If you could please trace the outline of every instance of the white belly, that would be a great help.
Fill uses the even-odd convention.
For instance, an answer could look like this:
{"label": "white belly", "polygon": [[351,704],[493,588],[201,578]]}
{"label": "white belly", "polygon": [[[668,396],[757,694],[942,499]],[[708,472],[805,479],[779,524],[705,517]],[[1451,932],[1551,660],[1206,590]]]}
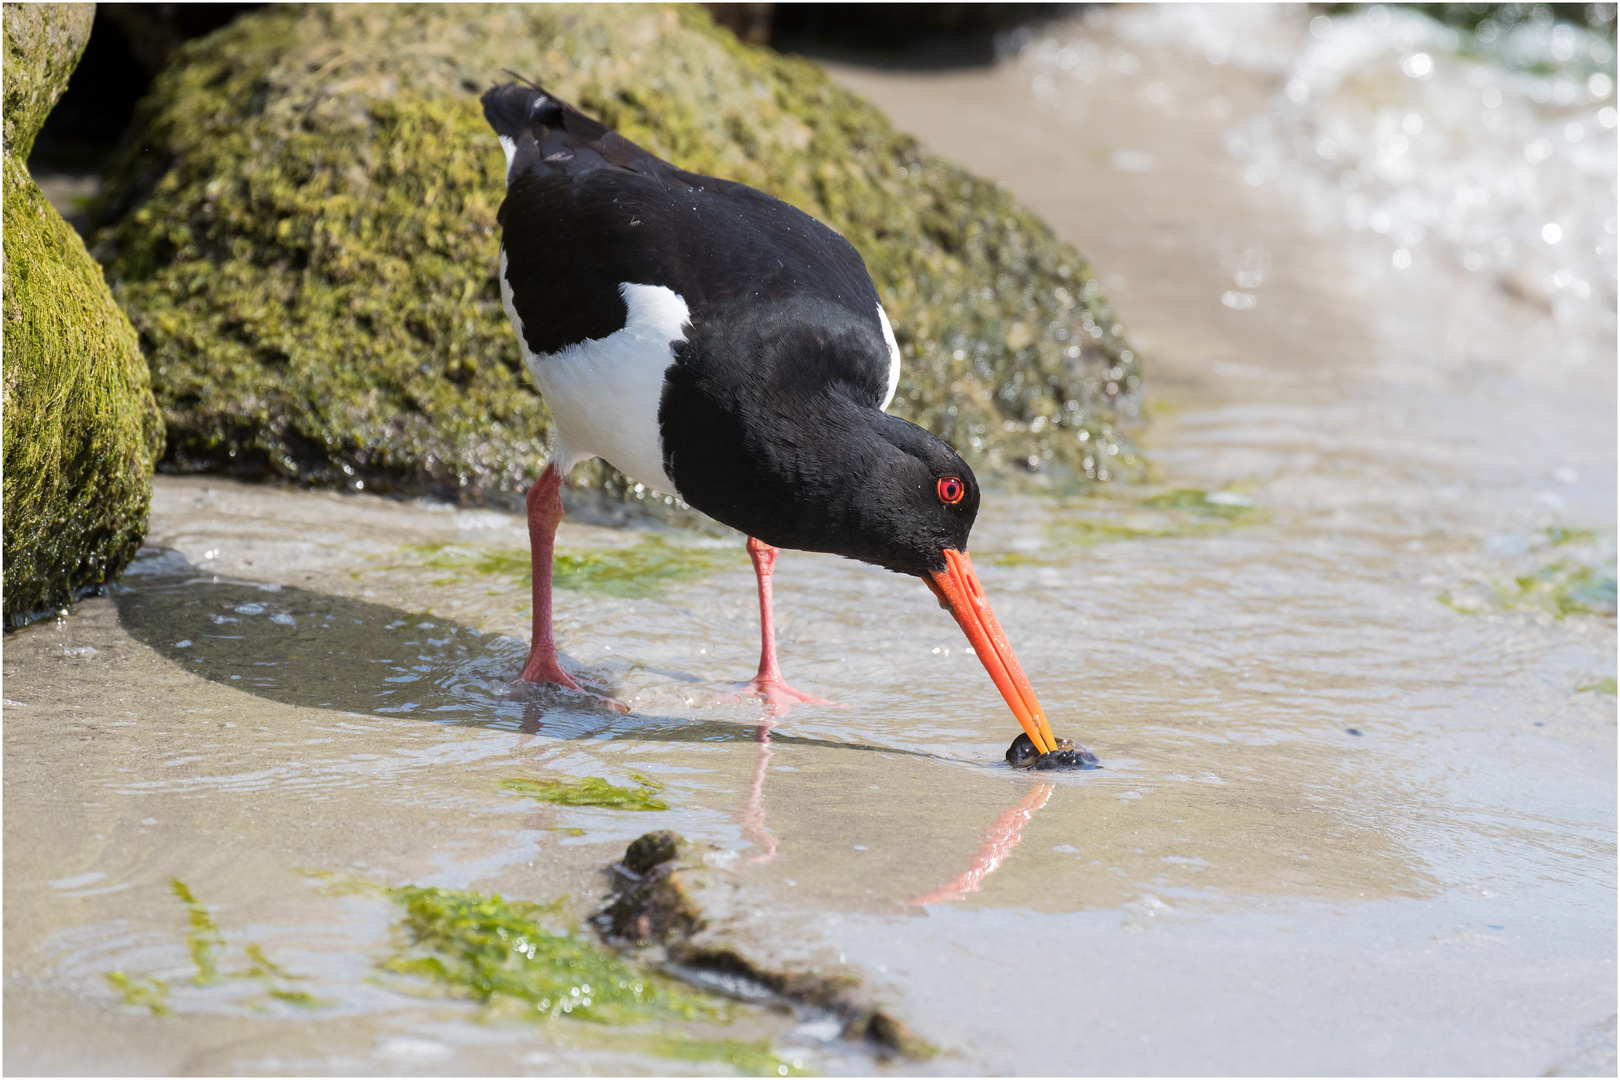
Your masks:
{"label": "white belly", "polygon": [[524,339],[522,321],[512,307],[510,289],[505,281],[506,257],[501,253],[501,281],[504,306],[517,332],[525,363],[540,389],[553,418],[557,436],[552,459],[561,471],[590,456],[599,456],[637,482],[669,494],[677,491],[665,468],[658,414],[667,369],[673,362],[673,343],[684,341],[690,308],[679,295],[667,287],[628,283],[618,286],[629,313],[625,327],[605,337],[578,342],[552,354],[531,354]]}

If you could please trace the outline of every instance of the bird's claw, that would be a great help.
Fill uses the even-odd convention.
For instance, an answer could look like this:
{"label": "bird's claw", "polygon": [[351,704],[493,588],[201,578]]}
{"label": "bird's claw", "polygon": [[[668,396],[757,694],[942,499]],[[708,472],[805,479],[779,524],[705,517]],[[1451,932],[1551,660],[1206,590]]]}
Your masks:
{"label": "bird's claw", "polygon": [[594,699],[614,711],[625,714],[631,711],[629,705],[597,689],[582,685],[561,668],[555,659],[548,661],[532,658],[517,680],[509,685],[506,696],[510,699],[521,700],[530,698],[542,687],[554,686],[560,689]]}

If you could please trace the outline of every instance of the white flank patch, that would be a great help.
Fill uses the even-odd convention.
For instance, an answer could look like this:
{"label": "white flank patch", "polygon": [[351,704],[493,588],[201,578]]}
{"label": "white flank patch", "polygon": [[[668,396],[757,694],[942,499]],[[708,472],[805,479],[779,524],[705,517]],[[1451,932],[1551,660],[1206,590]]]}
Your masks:
{"label": "white flank patch", "polygon": [[557,436],[552,460],[564,473],[580,460],[597,455],[639,483],[667,493],[676,493],[674,482],[664,471],[662,442],[658,414],[666,372],[674,359],[672,344],[685,340],[690,309],[682,297],[667,287],[622,282],[618,288],[629,312],[625,327],[605,337],[578,342],[552,354],[533,354],[525,342],[522,322],[512,306],[503,247],[500,267],[503,304],[518,336],[526,364],[553,416]]}
{"label": "white flank patch", "polygon": [[[509,186],[512,167],[515,158],[516,144],[512,138],[501,134],[498,138],[505,154],[507,166],[506,181]],[[504,261],[501,267],[504,281]]]}
{"label": "white flank patch", "polygon": [[890,323],[880,302],[877,311],[884,338],[890,354],[890,367],[887,390],[880,409],[886,410],[896,393],[901,371],[901,355]]}

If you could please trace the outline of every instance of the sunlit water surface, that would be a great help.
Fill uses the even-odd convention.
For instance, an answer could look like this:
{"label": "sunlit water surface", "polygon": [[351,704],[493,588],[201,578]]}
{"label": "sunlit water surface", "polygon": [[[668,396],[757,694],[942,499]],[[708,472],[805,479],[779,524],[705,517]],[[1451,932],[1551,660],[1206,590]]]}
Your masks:
{"label": "sunlit water surface", "polygon": [[[1000,759],[1016,728],[960,634],[919,582],[830,557],[784,553],[776,586],[784,667],[798,687],[845,703],[764,721],[757,707],[715,701],[752,672],[757,646],[752,574],[739,538],[567,525],[557,628],[567,658],[632,711],[566,697],[508,698],[528,633],[523,522],[506,514],[160,477],[148,549],[116,593],[6,642],[7,1069],[294,1072],[725,1071],[636,1048],[579,1022],[520,1023],[379,975],[398,913],[379,895],[332,888],[335,879],[466,888],[593,909],[626,842],[662,826],[715,846],[716,869],[737,879],[734,930],[790,965],[854,968],[944,1056],[926,1065],[881,1065],[838,1042],[823,1018],[741,1007],[729,1023],[691,1026],[690,1038],[769,1040],[780,1061],[820,1071],[1589,1073],[1614,1070],[1615,920],[1613,57],[1605,42],[1544,30],[1550,69],[1470,54],[1451,33],[1407,13],[1159,8],[1100,12],[1022,40],[991,70],[886,72],[834,65],[834,71],[936,147],[1009,186],[1088,253],[1152,367],[1145,441],[1158,481],[1139,490],[988,495],[972,544],[976,567],[1059,732],[1096,750],[1106,768],[1082,774],[1015,774]],[[250,944],[299,980],[197,985],[174,877],[206,903],[235,957]],[[661,783],[666,812],[551,807],[511,796],[499,781],[562,775]],[[156,1017],[107,981],[111,970],[168,983],[170,1016]],[[295,985],[318,1005],[265,994]]]}

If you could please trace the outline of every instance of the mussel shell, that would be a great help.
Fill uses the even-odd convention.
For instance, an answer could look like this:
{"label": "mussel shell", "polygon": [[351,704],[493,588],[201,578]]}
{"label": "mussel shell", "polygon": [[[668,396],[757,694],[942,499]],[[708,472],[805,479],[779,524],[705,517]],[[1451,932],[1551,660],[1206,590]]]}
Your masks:
{"label": "mussel shell", "polygon": [[1072,769],[1094,769],[1102,766],[1094,753],[1084,748],[1076,747],[1070,740],[1058,739],[1054,750],[1044,754],[1038,753],[1028,735],[1021,733],[1012,743],[1005,755],[1007,761],[1012,767],[1037,770]]}

